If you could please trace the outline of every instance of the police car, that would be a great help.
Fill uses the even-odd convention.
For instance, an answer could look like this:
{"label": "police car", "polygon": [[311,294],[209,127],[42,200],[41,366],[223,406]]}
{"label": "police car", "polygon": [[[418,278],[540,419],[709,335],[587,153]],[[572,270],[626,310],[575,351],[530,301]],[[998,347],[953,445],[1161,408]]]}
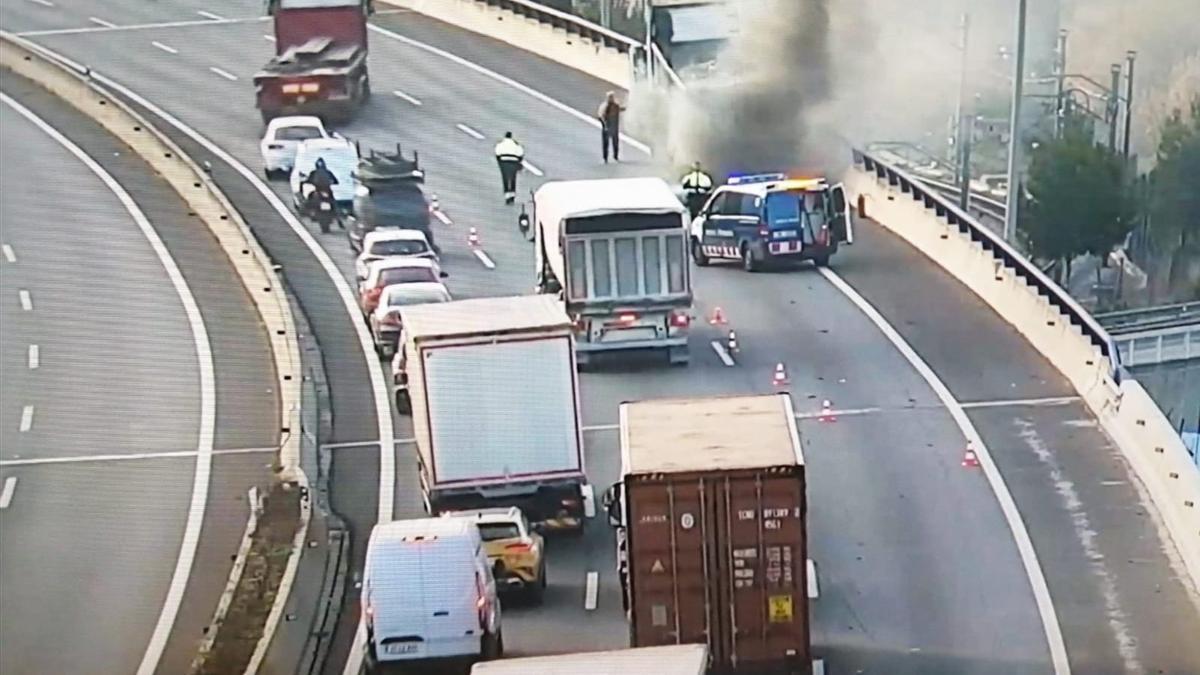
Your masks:
{"label": "police car", "polygon": [[812,260],[816,265],[825,266],[841,244],[853,244],[853,228],[848,201],[842,184],[829,185],[824,178],[797,178],[778,173],[731,177],[715,191],[691,225],[690,235],[692,256],[697,265],[704,266],[715,260],[738,260],[746,271],[757,271],[777,261]]}

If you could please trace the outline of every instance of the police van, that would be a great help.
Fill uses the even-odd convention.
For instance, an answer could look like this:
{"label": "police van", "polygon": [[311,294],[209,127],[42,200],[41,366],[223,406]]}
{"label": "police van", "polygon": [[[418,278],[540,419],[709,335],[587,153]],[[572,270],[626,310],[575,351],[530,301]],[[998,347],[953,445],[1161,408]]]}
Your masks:
{"label": "police van", "polygon": [[842,184],[831,185],[823,178],[794,178],[778,173],[731,177],[715,191],[691,225],[689,246],[696,265],[705,266],[715,260],[738,260],[746,271],[757,271],[775,262],[811,260],[818,266],[827,265],[840,246],[853,244],[853,229],[849,204]]}

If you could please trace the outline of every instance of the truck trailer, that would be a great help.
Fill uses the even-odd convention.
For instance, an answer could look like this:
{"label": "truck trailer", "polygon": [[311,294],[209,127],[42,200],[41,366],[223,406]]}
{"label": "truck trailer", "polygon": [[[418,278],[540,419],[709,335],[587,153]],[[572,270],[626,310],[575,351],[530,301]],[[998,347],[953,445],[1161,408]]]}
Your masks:
{"label": "truck trailer", "polygon": [[406,307],[401,310],[400,350],[393,364],[399,409],[411,413],[418,454],[421,487],[429,514],[517,505],[539,529],[583,529],[585,494],[589,496],[583,462],[579,396],[572,323],[556,300],[545,295],[464,300]]}
{"label": "truck trailer", "polygon": [[508,659],[478,663],[473,666],[470,675],[639,675],[645,673],[657,675],[705,675],[707,668],[707,648],[702,644],[652,647]]}
{"label": "truck trailer", "polygon": [[268,0],[267,7],[274,20],[275,56],[254,76],[256,103],[265,124],[277,116],[307,114],[317,115],[332,121],[349,119],[357,108],[370,97],[370,85],[367,64],[367,18],[373,10],[372,0]]}
{"label": "truck trailer", "polygon": [[586,365],[596,353],[635,350],[656,350],[665,352],[671,364],[685,364],[689,361],[688,340],[693,296],[686,247],[688,212],[664,180],[657,178],[624,178],[618,179],[552,181],[541,186],[533,195],[536,291],[558,297],[562,306],[575,322],[579,362]]}
{"label": "truck trailer", "polygon": [[621,404],[619,418],[623,479],[604,494],[609,520],[617,529],[617,555],[632,647],[705,642],[714,673],[811,673],[807,575],[805,465],[791,400],[788,394],[653,400]]}

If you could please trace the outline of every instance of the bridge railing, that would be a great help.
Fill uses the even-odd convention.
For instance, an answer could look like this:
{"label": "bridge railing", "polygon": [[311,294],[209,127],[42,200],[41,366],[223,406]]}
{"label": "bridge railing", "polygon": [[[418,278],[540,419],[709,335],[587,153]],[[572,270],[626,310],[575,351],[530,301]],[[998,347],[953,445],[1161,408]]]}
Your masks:
{"label": "bridge railing", "polygon": [[1063,289],[1032,262],[1017,251],[1000,236],[966,212],[938,189],[928,185],[921,179],[878,159],[870,153],[855,148],[853,155],[854,163],[922,203],[990,253],[997,261],[1013,271],[1069,319],[1112,364],[1111,375],[1115,383],[1119,383],[1121,376],[1120,353],[1113,339],[1101,324]]}
{"label": "bridge railing", "polygon": [[612,30],[576,15],[553,8],[533,0],[474,0],[484,4],[535,20],[580,36],[609,48],[633,55],[644,49],[644,45],[635,39]]}

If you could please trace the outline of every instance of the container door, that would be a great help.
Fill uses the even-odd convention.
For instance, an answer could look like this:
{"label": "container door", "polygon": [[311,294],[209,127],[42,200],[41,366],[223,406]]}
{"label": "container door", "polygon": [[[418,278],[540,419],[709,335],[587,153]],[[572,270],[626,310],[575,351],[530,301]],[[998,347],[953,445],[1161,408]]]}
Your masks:
{"label": "container door", "polygon": [[835,235],[840,243],[852,245],[854,241],[852,216],[849,202],[846,196],[844,185],[839,183],[831,188],[831,192],[834,229]]}
{"label": "container door", "polygon": [[807,662],[809,648],[804,505],[802,484],[792,476],[770,474],[721,479],[719,511],[725,531],[720,552],[722,583],[729,598],[721,604],[729,616],[722,622],[728,624],[730,638],[726,663],[735,668],[748,666]]}

